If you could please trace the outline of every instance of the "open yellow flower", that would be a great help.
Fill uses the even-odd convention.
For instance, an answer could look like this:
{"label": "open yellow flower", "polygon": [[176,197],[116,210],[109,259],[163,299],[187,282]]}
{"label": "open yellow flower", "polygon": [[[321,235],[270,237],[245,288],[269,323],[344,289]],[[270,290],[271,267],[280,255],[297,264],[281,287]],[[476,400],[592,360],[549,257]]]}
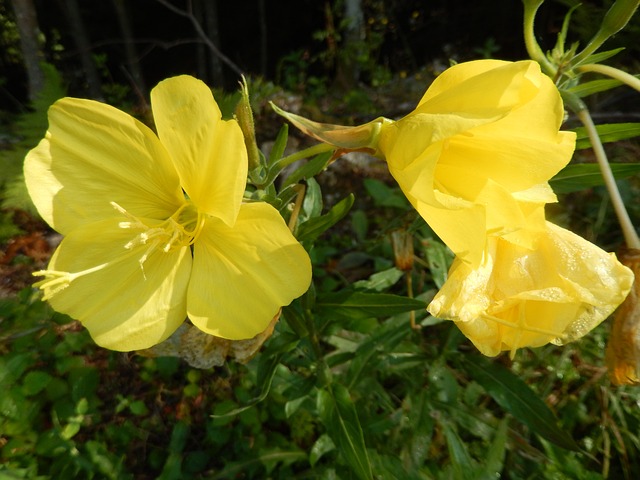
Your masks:
{"label": "open yellow flower", "polygon": [[508,62],[493,60],[480,60],[456,65],[443,72],[430,86],[414,111],[397,121],[380,118],[358,127],[341,127],[318,123],[278,110],[284,116],[307,134],[344,150],[368,150],[387,161],[390,171],[411,203],[441,238],[461,259],[477,266],[482,258],[486,235],[512,235],[510,240],[524,246],[531,246],[537,232],[544,230],[543,204],[557,201],[547,182],[570,161],[575,145],[575,133],[559,131],[564,113],[561,97],[553,82],[541,72],[538,64],[532,61]]}
{"label": "open yellow flower", "polygon": [[233,340],[251,338],[266,329],[278,310],[306,291],[312,278],[309,256],[293,236],[276,209],[265,203],[242,203],[248,166],[243,136],[236,120],[224,121],[208,86],[187,75],[162,81],[150,94],[158,135],[131,116],[103,103],[67,97],[55,103],[49,111],[49,128],[44,139],[26,157],[24,171],[29,192],[42,218],[64,236],[46,271],[35,273],[46,278],[37,283],[54,309],[80,320],[100,346],[125,351],[148,348],[168,338],[189,315],[191,322],[206,333]]}
{"label": "open yellow flower", "polygon": [[541,233],[533,250],[511,243],[501,237],[489,237],[482,263],[477,269],[458,259],[454,261],[447,280],[428,308],[434,316],[455,321],[459,328],[484,355],[493,356],[508,349],[513,353],[520,348],[541,346],[548,343],[563,344],[581,337],[609,316],[628,294],[633,284],[633,272],[618,261],[614,254],[608,253],[569,231],[547,222],[545,231]]}

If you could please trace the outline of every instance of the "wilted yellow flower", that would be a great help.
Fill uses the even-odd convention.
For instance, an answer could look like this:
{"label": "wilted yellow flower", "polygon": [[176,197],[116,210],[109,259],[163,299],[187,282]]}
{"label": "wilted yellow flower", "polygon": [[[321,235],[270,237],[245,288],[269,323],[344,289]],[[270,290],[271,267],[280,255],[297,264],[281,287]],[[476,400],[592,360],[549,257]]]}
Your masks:
{"label": "wilted yellow flower", "polygon": [[35,273],[46,278],[37,283],[53,308],[82,321],[98,345],[124,351],[148,348],[169,337],[188,316],[193,324],[206,333],[233,340],[251,338],[265,330],[278,311],[308,288],[312,270],[307,253],[291,234],[277,210],[265,203],[242,203],[247,173],[247,155],[241,131],[236,121],[224,121],[208,86],[187,75],[162,81],[150,94],[158,136],[135,118],[103,103],[67,97],[55,103],[49,111],[49,128],[44,139],[26,157],[24,170],[28,190],[40,214],[53,228],[65,236],[45,271]]}
{"label": "wilted yellow flower", "polygon": [[[636,281],[629,294],[616,313],[613,322],[606,349],[606,362],[611,382],[615,385],[640,385],[640,280],[636,274]],[[640,249],[627,249],[620,254],[620,261],[629,267],[635,274],[640,273]]]}
{"label": "wilted yellow flower", "polygon": [[358,127],[342,127],[318,123],[278,110],[284,116],[307,134],[344,150],[368,150],[387,161],[390,171],[411,203],[439,236],[462,260],[479,265],[487,235],[510,235],[511,241],[523,246],[531,246],[537,232],[545,229],[543,205],[557,200],[547,182],[570,161],[575,145],[575,133],[559,131],[564,114],[561,97],[553,82],[541,72],[538,64],[532,61],[508,62],[493,60],[480,60],[456,65],[443,72],[430,86],[414,111],[397,121],[380,118]]}
{"label": "wilted yellow flower", "polygon": [[610,315],[626,297],[633,283],[633,273],[616,259],[614,254],[608,253],[569,231],[547,222],[547,228],[539,237],[534,250],[511,243],[500,237],[489,237],[481,265],[476,268],[458,259],[454,261],[447,280],[428,308],[434,316],[455,321],[459,328],[484,355],[493,356],[508,349],[513,353],[520,348],[541,346],[548,343],[563,344],[581,337]]}

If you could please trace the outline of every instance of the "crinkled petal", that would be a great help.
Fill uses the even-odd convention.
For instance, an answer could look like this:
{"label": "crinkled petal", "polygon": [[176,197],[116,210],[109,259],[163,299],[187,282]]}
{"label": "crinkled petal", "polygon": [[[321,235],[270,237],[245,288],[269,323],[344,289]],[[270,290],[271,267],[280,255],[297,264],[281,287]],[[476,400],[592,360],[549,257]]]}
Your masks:
{"label": "crinkled petal", "polygon": [[178,177],[168,155],[153,132],[146,126],[129,115],[105,104],[89,100],[65,98],[56,102],[49,110],[49,128],[45,138],[26,156],[24,169],[27,188],[41,216],[58,232],[65,234],[82,225],[115,216],[111,202],[115,202],[136,216],[160,219],[170,216],[180,204],[183,198]]}
{"label": "crinkled petal", "polygon": [[267,203],[242,204],[236,224],[231,228],[213,218],[207,222],[194,246],[194,266],[188,293],[188,315],[193,323],[202,330],[213,335],[234,340],[251,338],[265,330],[280,307],[287,305],[307,290],[311,280],[311,264],[307,253],[292,235],[278,212]]}
{"label": "crinkled petal", "polygon": [[151,103],[159,138],[169,152],[179,173],[182,186],[189,197],[199,209],[212,216],[219,218],[229,226],[233,225],[238,214],[246,183],[248,168],[248,157],[241,129],[235,120],[223,121],[218,107],[209,88],[201,81],[189,76],[183,75],[162,81],[151,91]]}
{"label": "crinkled petal", "polygon": [[514,245],[501,238],[490,239],[482,264],[477,269],[459,260],[455,261],[446,282],[429,306],[429,311],[435,316],[455,321],[461,330],[482,353],[493,356],[504,350],[515,352],[518,348],[540,346],[550,342],[560,344],[580,338],[610,315],[628,294],[633,282],[633,273],[616,259],[615,255],[606,252],[571,232],[547,222],[547,230],[541,234],[535,249],[531,250]]}
{"label": "crinkled petal", "polygon": [[44,279],[37,284],[43,289],[46,298],[55,310],[67,314],[83,323],[97,344],[113,350],[126,351],[148,348],[168,338],[186,318],[186,294],[191,265],[191,255],[188,247],[180,248],[166,253],[159,248],[149,249],[150,245],[137,245],[130,248],[124,248],[135,234],[134,230],[119,228],[119,219],[115,218],[84,225],[66,235],[52,258]]}

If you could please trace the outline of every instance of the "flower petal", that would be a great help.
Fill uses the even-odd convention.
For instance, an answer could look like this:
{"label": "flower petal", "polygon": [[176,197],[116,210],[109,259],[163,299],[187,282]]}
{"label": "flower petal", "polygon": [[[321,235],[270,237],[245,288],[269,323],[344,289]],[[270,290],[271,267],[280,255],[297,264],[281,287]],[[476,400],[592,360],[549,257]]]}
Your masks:
{"label": "flower petal", "polygon": [[148,348],[168,338],[186,318],[186,293],[191,265],[190,248],[182,248],[166,253],[159,248],[149,250],[149,244],[124,248],[132,238],[132,230],[119,228],[119,219],[113,218],[82,226],[67,235],[54,254],[47,271],[43,272],[46,278],[36,284],[42,288],[47,299],[54,309],[81,321],[97,344],[113,350],[126,351]]}
{"label": "flower petal", "polygon": [[187,299],[189,319],[200,329],[213,335],[234,340],[251,338],[265,330],[280,307],[288,304],[307,290],[311,280],[311,264],[307,253],[290,232],[284,221],[273,207],[264,203],[242,204],[236,224],[231,228],[214,219],[206,223],[194,247],[194,265]]}
{"label": "flower petal", "polygon": [[135,216],[160,219],[170,216],[181,203],[183,197],[176,172],[167,153],[151,130],[131,116],[112,107],[95,101],[70,98],[65,98],[56,102],[49,110],[49,128],[45,138],[26,156],[24,170],[28,191],[42,217],[57,231],[64,234],[82,225],[114,216],[114,209],[110,202],[115,202]]}
{"label": "flower petal", "polygon": [[482,264],[477,269],[459,260],[455,261],[449,273],[449,277],[428,308],[432,315],[455,321],[463,333],[486,355],[493,356],[506,349],[514,352],[519,348],[540,346],[550,342],[561,344],[580,338],[610,315],[628,294],[633,282],[633,273],[618,261],[615,257],[569,231],[547,222],[547,230],[540,235],[538,246],[532,250],[513,245],[501,238],[491,238]]}
{"label": "flower petal", "polygon": [[248,169],[248,157],[241,129],[235,120],[223,121],[218,107],[209,88],[202,82],[192,77],[184,75],[162,81],[151,91],[151,100],[154,117],[159,137],[162,143],[170,153],[180,177],[181,184],[187,194],[198,208],[212,216],[219,218],[229,226],[233,225],[238,214],[246,182]]}

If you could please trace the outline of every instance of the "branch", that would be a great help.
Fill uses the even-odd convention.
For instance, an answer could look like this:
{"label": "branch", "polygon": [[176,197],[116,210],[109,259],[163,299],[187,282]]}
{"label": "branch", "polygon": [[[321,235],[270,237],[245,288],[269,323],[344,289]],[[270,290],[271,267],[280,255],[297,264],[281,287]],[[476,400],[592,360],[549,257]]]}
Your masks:
{"label": "branch", "polygon": [[232,70],[237,74],[241,76],[243,75],[243,71],[225,55],[223,54],[207,35],[195,16],[193,15],[191,5],[191,0],[187,2],[188,7],[187,10],[183,10],[176,7],[167,0],[155,0],[173,12],[190,20],[196,32],[213,53],[215,55]]}

